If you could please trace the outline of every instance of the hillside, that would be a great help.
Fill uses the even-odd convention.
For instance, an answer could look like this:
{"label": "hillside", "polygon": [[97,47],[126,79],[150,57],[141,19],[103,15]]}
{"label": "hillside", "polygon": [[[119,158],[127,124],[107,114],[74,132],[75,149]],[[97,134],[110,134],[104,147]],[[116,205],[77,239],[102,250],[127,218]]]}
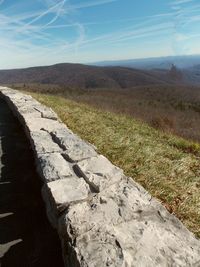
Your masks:
{"label": "hillside", "polygon": [[91,66],[76,64],[63,63],[51,66],[37,67],[29,68],[25,69],[3,70],[0,71],[0,84],[28,83],[55,84],[60,85],[64,85],[71,88],[113,88],[117,89],[122,88],[130,88],[136,86],[159,84],[167,83],[166,79],[162,80],[162,75],[156,75],[152,72],[148,71],[144,71],[135,69],[122,67],[103,67]]}
{"label": "hillside", "polygon": [[178,135],[187,139],[200,142],[200,86],[173,84],[146,85],[120,89],[113,88],[107,89],[109,88],[95,90],[91,88],[84,89],[82,88],[74,90],[67,87],[68,86],[63,86],[48,84],[26,84],[25,86],[22,84],[17,84],[11,87],[20,90],[25,90],[31,92],[41,93],[46,94],[59,95],[77,102],[85,103],[101,109],[127,115],[141,120],[158,129]]}
{"label": "hillside", "polygon": [[183,70],[183,74],[186,80],[190,81],[190,83],[197,84],[199,85],[200,83],[200,64],[196,65],[195,65],[189,68]]}

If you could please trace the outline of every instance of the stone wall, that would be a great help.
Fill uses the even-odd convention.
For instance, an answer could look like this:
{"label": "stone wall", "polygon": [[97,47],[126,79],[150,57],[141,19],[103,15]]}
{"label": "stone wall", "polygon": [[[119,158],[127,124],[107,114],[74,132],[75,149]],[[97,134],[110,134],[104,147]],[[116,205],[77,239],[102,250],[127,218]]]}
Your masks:
{"label": "stone wall", "polygon": [[1,95],[7,102],[24,127],[34,152],[37,170],[43,182],[42,194],[46,205],[47,214],[51,223],[58,231],[62,245],[64,262],[66,267],[100,267],[104,266],[121,267],[189,266],[200,267],[200,241],[196,239],[192,233],[188,231],[176,217],[172,215],[142,187],[130,178],[125,176],[122,170],[115,166],[104,156],[98,154],[94,146],[82,140],[64,125],[52,110],[42,105],[29,96],[8,88],[0,87]]}

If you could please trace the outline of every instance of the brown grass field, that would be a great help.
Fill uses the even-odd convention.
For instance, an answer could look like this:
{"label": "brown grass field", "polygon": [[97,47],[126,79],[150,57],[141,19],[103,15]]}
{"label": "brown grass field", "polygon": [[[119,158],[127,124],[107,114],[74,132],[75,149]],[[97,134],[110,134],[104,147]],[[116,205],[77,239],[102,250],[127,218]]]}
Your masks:
{"label": "brown grass field", "polygon": [[114,112],[120,114],[125,114],[137,119],[141,120],[147,123],[151,126],[162,131],[172,133],[190,140],[200,142],[200,87],[175,85],[169,85],[139,86],[128,89],[90,89],[86,90],[82,89],[80,90],[70,89],[66,87],[57,85],[25,84],[19,84],[17,85],[12,85],[12,87],[32,92],[39,92],[62,96],[80,103],[85,103],[103,110]]}

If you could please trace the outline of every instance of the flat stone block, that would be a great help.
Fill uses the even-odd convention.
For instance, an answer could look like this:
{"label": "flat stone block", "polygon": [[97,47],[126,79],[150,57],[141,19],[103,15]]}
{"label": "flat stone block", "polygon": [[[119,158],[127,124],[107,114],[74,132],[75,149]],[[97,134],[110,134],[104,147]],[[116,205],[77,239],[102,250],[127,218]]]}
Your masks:
{"label": "flat stone block", "polygon": [[62,152],[62,149],[53,141],[51,136],[49,133],[42,130],[41,130],[37,132],[31,132],[30,134],[31,138],[31,142],[33,146],[34,150],[37,154],[45,153],[49,153]]}
{"label": "flat stone block", "polygon": [[38,157],[38,162],[37,166],[39,171],[45,182],[49,182],[54,181],[60,179],[64,179],[74,175],[72,174],[74,174],[71,168],[69,163],[64,159],[60,153],[53,153],[49,154],[39,154]]}
{"label": "flat stone block", "polygon": [[16,107],[18,112],[22,115],[27,115],[27,114],[33,118],[31,119],[36,118],[41,118],[41,113],[36,110],[31,106],[28,106],[24,105],[22,106],[18,106]]}
{"label": "flat stone block", "polygon": [[59,180],[51,182],[46,185],[48,188],[57,206],[58,205],[68,204],[75,201],[79,201],[87,198],[90,191],[89,185],[87,184],[83,178],[73,177],[69,177],[71,178]]}
{"label": "flat stone block", "polygon": [[82,141],[78,141],[80,142],[73,145],[75,146],[73,148],[69,150],[69,149],[63,153],[63,156],[67,159],[71,160],[73,162],[78,162],[85,159],[92,157],[97,156],[97,154],[95,150],[94,150],[92,146],[90,146]]}
{"label": "flat stone block", "polygon": [[58,117],[56,113],[50,108],[48,108],[43,105],[38,105],[34,107],[36,108],[35,109],[37,110],[41,113],[41,117],[44,118],[50,119],[53,120],[58,120]]}
{"label": "flat stone block", "polygon": [[44,185],[42,189],[42,195],[44,200],[46,204],[47,214],[50,221],[54,228],[57,228],[59,213],[65,209],[70,203],[82,201],[82,200],[87,199],[90,193],[90,189],[88,185],[83,178],[79,178],[74,176],[67,179],[65,179],[54,181]]}
{"label": "flat stone block", "polygon": [[42,129],[46,130],[48,132],[54,131],[56,129],[61,129],[67,127],[64,124],[56,120],[54,120],[43,118],[34,118],[34,120],[30,113],[29,115],[27,114],[28,115],[24,115],[24,118],[27,126],[32,132],[41,130]]}
{"label": "flat stone block", "polygon": [[76,135],[66,128],[67,129],[62,129],[51,132],[51,134],[53,138],[65,151],[64,156],[74,162],[75,162],[88,158],[92,157],[97,156],[97,152],[95,150],[93,146],[82,140]]}
{"label": "flat stone block", "polygon": [[101,155],[97,155],[99,156],[94,157],[81,161],[76,164],[76,167],[81,174],[88,182],[90,184],[98,191],[100,191],[106,188],[110,185],[114,183],[118,182],[122,179],[123,175],[123,171],[119,168],[115,166],[105,157]]}

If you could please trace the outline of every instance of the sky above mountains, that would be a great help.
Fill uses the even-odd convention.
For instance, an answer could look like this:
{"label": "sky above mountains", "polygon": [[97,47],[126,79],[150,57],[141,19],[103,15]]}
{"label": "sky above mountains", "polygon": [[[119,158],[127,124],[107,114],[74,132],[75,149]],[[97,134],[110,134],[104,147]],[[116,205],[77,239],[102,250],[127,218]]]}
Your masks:
{"label": "sky above mountains", "polygon": [[2,69],[54,64],[61,62],[79,62],[84,63],[105,60],[112,60],[166,56],[171,55],[179,55],[200,54],[200,14],[200,4],[199,0],[27,0],[0,0],[0,68]]}

